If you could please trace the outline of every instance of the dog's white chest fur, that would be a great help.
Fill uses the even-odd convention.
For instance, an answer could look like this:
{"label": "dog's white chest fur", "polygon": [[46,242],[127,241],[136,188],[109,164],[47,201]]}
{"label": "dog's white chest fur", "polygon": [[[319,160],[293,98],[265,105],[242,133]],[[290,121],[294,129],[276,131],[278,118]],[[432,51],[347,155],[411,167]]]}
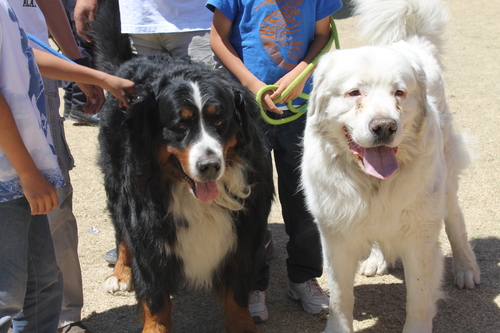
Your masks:
{"label": "dog's white chest fur", "polygon": [[174,249],[167,247],[167,252],[176,254],[183,262],[183,271],[188,284],[193,287],[210,288],[212,283],[213,274],[227,255],[234,251],[237,244],[237,237],[236,230],[231,212],[238,211],[245,208],[237,198],[243,199],[249,195],[250,191],[245,179],[245,174],[242,168],[227,168],[222,178],[218,181],[219,195],[216,200],[204,203],[194,197],[187,186],[183,185],[176,186],[173,190],[173,200],[170,211],[176,219],[187,222],[187,227],[182,227],[183,221],[177,231],[177,241]]}
{"label": "dog's white chest fur", "polygon": [[173,202],[172,211],[176,216],[181,216],[188,224],[187,228],[180,227],[177,231],[177,238],[175,249],[166,248],[169,253],[174,252],[183,262],[183,267],[185,276],[189,285],[196,287],[208,288],[211,286],[213,273],[227,254],[233,250],[236,244],[236,234],[232,219],[228,210],[221,207],[213,202],[204,203],[197,199],[188,191],[179,188],[178,192]]}

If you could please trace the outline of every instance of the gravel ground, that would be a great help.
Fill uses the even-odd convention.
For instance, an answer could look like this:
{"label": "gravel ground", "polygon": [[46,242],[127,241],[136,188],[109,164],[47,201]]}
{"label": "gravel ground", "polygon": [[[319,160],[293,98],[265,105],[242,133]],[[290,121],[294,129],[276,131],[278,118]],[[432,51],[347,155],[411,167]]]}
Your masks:
{"label": "gravel ground", "polygon": [[[449,244],[444,234],[442,238],[446,269],[443,286],[447,297],[440,302],[434,332],[462,332],[491,333],[500,331],[500,218],[498,193],[500,160],[497,154],[500,147],[499,78],[500,41],[498,35],[500,28],[500,1],[472,0],[446,0],[452,14],[448,32],[447,53],[443,60],[446,67],[445,77],[448,101],[455,117],[455,127],[471,137],[471,149],[475,156],[475,161],[462,177],[459,196],[468,227],[469,236],[481,269],[482,286],[475,290],[461,290],[454,288]],[[74,125],[70,120],[65,125],[68,141],[76,161],[76,168],[71,172],[74,189],[74,211],[79,224],[79,251],[83,274],[85,304],[82,315],[84,322],[96,333],[141,332],[134,294],[109,295],[103,291],[102,282],[113,270],[103,260],[104,253],[114,247],[114,233],[105,206],[105,196],[102,184],[102,176],[96,165],[97,145],[97,128]],[[355,288],[354,328],[358,332],[401,332],[405,317],[405,290],[402,265],[398,263],[387,276],[368,278],[357,276]],[[299,304],[286,297],[286,237],[279,206],[275,204],[269,221],[276,250],[276,257],[271,263],[271,284],[266,296],[271,319],[258,327],[263,333],[278,332],[296,333],[319,332],[324,329],[325,319],[304,314]],[[174,300],[174,331],[179,332],[223,332],[223,320],[219,305],[209,293],[179,295]],[[355,18],[350,18],[347,11],[340,14],[346,18],[336,20],[342,49],[357,46],[354,29]],[[325,286],[325,279],[321,277],[320,282]]]}

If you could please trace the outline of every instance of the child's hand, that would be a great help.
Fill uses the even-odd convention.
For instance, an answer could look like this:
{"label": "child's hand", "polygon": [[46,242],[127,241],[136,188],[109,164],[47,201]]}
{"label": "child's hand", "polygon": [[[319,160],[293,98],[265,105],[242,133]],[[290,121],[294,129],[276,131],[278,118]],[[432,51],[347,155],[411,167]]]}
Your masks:
{"label": "child's hand", "polygon": [[55,189],[37,169],[36,172],[30,173],[30,174],[20,178],[21,186],[30,206],[32,215],[38,215],[47,214],[58,206],[58,197]]}
{"label": "child's hand", "polygon": [[[271,90],[264,92],[260,101],[262,106],[265,110],[279,114],[283,114],[283,111],[278,108],[273,101],[273,98],[271,98],[271,95],[275,93]],[[248,87],[256,96],[262,87],[266,86],[266,84],[259,80],[255,80],[252,85]]]}
{"label": "child's hand", "polygon": [[87,34],[92,29],[91,22],[94,21],[98,6],[98,0],[77,0],[74,9],[74,17],[75,25],[78,35],[84,38],[88,42],[92,42],[92,37]]}
{"label": "child's hand", "polygon": [[121,101],[118,107],[129,107],[133,101],[131,95],[135,95],[135,83],[127,79],[125,79],[112,75],[108,75],[105,80],[106,84],[105,89],[110,92],[113,96]]}
{"label": "child's hand", "polygon": [[96,85],[77,83],[78,85],[85,94],[87,98],[86,99],[86,103],[83,107],[84,113],[89,114],[94,114],[100,111],[105,101],[104,93],[102,88]]}
{"label": "child's hand", "polygon": [[[279,98],[282,93],[292,84],[295,79],[300,73],[296,73],[292,70],[281,78],[274,84],[280,87],[270,96],[273,100]],[[293,100],[299,96],[302,92],[305,85],[306,79],[302,79],[281,101],[280,99],[279,103],[286,103]]]}

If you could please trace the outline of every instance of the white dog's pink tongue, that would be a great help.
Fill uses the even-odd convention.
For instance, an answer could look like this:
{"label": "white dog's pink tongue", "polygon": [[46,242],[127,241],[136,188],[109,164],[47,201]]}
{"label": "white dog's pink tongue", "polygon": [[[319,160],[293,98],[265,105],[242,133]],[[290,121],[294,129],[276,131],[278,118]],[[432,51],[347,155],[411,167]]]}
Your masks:
{"label": "white dog's pink tongue", "polygon": [[366,148],[364,152],[363,161],[365,167],[365,171],[369,174],[377,178],[386,179],[392,175],[399,167],[398,163],[396,158],[395,149],[387,146],[378,146],[380,147]]}
{"label": "white dog's pink tongue", "polygon": [[216,199],[219,193],[219,192],[216,181],[210,181],[206,182],[196,182],[196,194],[199,200],[203,201],[201,202],[206,202],[211,201]]}

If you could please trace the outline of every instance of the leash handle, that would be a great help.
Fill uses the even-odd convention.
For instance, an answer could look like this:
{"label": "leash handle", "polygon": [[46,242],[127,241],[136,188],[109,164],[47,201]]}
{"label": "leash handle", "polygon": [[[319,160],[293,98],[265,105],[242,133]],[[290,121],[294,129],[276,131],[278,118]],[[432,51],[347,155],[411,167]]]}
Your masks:
{"label": "leash handle", "polygon": [[[330,37],[327,43],[320,52],[313,60],[299,75],[281,94],[279,97],[273,100],[274,103],[278,103],[290,93],[300,81],[304,79],[314,68],[322,55],[323,55],[329,51],[335,42],[335,49],[340,49],[340,46],[336,26],[332,16],[330,16],[331,32]],[[268,116],[266,111],[263,107],[261,102],[262,100],[262,96],[266,91],[275,90],[279,87],[276,85],[266,85],[259,90],[256,97],[260,110],[261,115],[266,122],[272,125],[281,125],[295,120],[307,112],[307,102],[301,106],[297,108],[292,105],[292,101],[287,102],[287,107],[295,114],[281,119],[273,119]],[[301,93],[298,97],[308,100],[309,98],[309,94]]]}
{"label": "leash handle", "polygon": [[[268,116],[260,101],[261,101],[264,93],[268,91],[274,91],[280,86],[276,85],[266,85],[259,90],[256,96],[256,99],[258,102],[261,114],[261,115],[265,121],[272,125],[278,125],[290,122],[297,119],[304,114],[307,110],[307,103],[306,103],[298,108],[295,108],[290,100],[287,104],[290,111],[294,112],[295,114],[285,118],[277,119],[273,119]],[[308,99],[309,95],[304,93],[300,93],[299,97],[304,99]],[[284,96],[284,92],[280,97],[272,101],[281,100]]]}

